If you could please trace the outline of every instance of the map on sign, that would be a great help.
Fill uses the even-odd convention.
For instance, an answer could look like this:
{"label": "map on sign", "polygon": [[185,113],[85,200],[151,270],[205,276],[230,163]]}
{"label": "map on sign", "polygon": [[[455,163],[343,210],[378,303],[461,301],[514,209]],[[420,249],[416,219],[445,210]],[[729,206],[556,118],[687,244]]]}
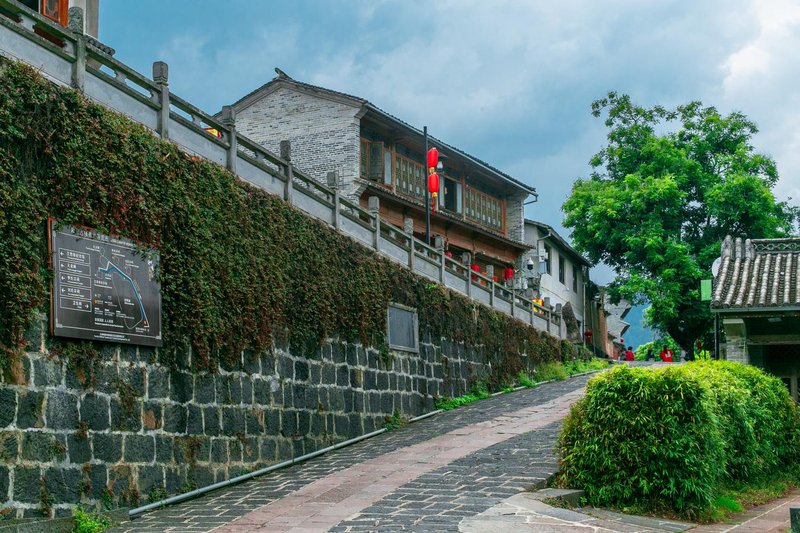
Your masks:
{"label": "map on sign", "polygon": [[160,285],[156,279],[159,257],[153,249],[143,250],[131,241],[71,226],[51,230],[51,252],[53,256],[54,277],[52,322],[54,335],[77,338],[154,346],[161,346],[161,300]]}

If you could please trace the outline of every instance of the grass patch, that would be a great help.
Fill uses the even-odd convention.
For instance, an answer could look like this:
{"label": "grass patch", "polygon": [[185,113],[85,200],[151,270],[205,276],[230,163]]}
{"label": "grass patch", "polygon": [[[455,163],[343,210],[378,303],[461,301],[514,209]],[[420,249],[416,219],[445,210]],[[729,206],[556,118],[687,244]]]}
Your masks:
{"label": "grass patch", "polygon": [[73,510],[73,516],[75,524],[73,532],[76,533],[100,533],[111,527],[112,523],[108,518],[99,514],[89,512],[79,507],[75,507]]}
{"label": "grass patch", "polygon": [[[565,363],[552,362],[548,363],[543,363],[537,366],[533,377],[522,370],[517,374],[517,385],[533,389],[541,383],[549,381],[564,380],[573,375],[595,370],[600,370],[609,367],[608,361],[597,359],[592,359],[587,361],[581,360],[576,360]],[[436,409],[449,410],[489,397],[490,393],[484,384],[479,384],[465,395],[453,398],[443,397],[436,400],[435,405]],[[514,391],[514,386],[508,385],[501,388],[499,392],[508,393]]]}
{"label": "grass patch", "polygon": [[533,377],[524,372],[518,373],[517,381],[521,386],[532,388],[543,382],[550,381],[559,381],[567,379],[568,377],[586,372],[605,369],[609,366],[608,361],[593,358],[589,360],[580,360],[568,361],[564,363],[544,363],[536,367]]}
{"label": "grass patch", "polygon": [[385,419],[384,427],[387,431],[391,431],[397,429],[404,426],[408,424],[408,417],[401,415],[399,411],[395,410],[391,416],[386,416]]}
{"label": "grass patch", "polygon": [[591,371],[606,369],[609,365],[608,361],[601,359],[594,358],[589,360],[575,360],[564,363],[564,367],[568,375],[571,376]]}
{"label": "grass patch", "polygon": [[759,483],[739,484],[727,487],[714,498],[710,511],[700,517],[700,522],[720,522],[725,521],[733,515],[740,513],[747,509],[767,503],[785,496],[788,492],[800,485],[800,471],[794,468],[792,473],[787,475],[779,475]]}
{"label": "grass patch", "polygon": [[451,398],[446,397],[440,398],[435,401],[435,408],[443,410],[449,410],[490,397],[490,394],[484,386],[478,386],[465,395],[457,397]]}

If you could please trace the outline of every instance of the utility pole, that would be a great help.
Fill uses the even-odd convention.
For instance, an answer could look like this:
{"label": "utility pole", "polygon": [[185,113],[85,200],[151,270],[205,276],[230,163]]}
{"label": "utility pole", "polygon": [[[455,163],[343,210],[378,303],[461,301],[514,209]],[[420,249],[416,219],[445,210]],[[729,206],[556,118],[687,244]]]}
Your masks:
{"label": "utility pole", "polygon": [[424,190],[425,188],[425,241],[427,245],[430,245],[430,194],[427,182],[428,169],[427,160],[429,147],[428,146],[428,139],[427,126],[424,126],[423,130],[424,138],[424,148],[423,157],[424,161],[423,165],[425,169],[424,175],[426,176]]}

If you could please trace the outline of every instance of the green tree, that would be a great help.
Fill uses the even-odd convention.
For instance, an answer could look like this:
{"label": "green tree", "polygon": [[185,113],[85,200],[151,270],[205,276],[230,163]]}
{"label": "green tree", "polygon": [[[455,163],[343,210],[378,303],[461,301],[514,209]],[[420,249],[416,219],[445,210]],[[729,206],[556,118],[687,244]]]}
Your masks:
{"label": "green tree", "polygon": [[781,236],[791,232],[798,208],[776,200],[771,191],[779,178],[775,164],[768,156],[756,153],[750,142],[758,127],[739,111],[723,116],[714,108],[694,102],[671,109],[660,106],[649,108],[638,106],[627,96],[612,92],[591,104],[594,117],[605,116],[608,144],[589,161],[594,170],[588,179],[576,181],[563,207],[566,215],[565,227],[571,228],[574,247],[587,254],[592,263],[604,262],[614,269],[616,278],[609,288],[613,299],[624,297],[636,303],[650,302],[647,318],[659,330],[669,335],[692,356],[694,340],[704,335],[711,327],[712,319],[707,302],[699,302],[699,280],[711,277],[710,266],[720,251],[720,244],[726,235],[759,238]]}

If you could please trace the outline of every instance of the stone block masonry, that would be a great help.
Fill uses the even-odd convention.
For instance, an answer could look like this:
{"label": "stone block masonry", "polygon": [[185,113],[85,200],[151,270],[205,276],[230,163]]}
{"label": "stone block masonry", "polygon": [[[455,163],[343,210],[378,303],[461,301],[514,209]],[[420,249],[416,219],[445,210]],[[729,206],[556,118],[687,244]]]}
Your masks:
{"label": "stone block masonry", "polygon": [[0,383],[0,495],[5,518],[71,514],[71,507],[78,502],[90,506],[130,506],[217,482],[381,428],[392,413],[414,416],[434,410],[434,397],[464,395],[475,381],[487,378],[490,369],[474,351],[444,340],[421,345],[419,354],[400,352],[385,354],[364,346],[329,339],[312,358],[296,357],[288,346],[278,344],[266,353],[242,353],[239,358],[221,365],[214,373],[192,371],[191,353],[172,366],[161,364],[156,349],[96,343],[97,361],[89,363],[59,356],[43,319],[29,333],[26,353]]}

